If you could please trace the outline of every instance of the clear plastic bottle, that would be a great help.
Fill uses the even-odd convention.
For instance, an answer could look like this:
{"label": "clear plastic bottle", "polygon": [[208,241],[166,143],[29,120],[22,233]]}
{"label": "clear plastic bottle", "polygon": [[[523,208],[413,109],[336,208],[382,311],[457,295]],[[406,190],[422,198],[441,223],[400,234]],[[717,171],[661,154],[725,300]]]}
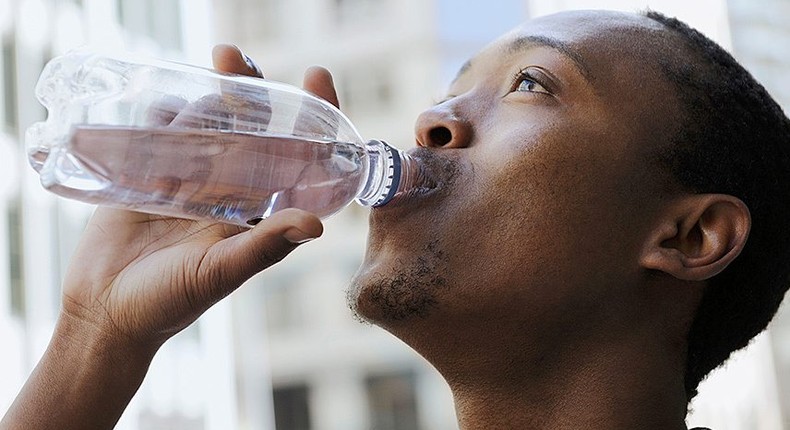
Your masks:
{"label": "clear plastic bottle", "polygon": [[91,203],[119,207],[143,212],[195,219],[210,219],[243,226],[253,225],[273,212],[290,207],[303,209],[324,217],[332,215],[354,200],[365,206],[383,206],[396,195],[416,187],[427,187],[419,165],[408,155],[378,140],[364,141],[349,120],[331,104],[293,86],[255,78],[222,73],[188,65],[126,55],[107,55],[80,49],[54,59],[45,66],[36,88],[37,99],[48,109],[48,118],[27,129],[26,143],[30,164],[39,172],[42,185],[58,195]]}

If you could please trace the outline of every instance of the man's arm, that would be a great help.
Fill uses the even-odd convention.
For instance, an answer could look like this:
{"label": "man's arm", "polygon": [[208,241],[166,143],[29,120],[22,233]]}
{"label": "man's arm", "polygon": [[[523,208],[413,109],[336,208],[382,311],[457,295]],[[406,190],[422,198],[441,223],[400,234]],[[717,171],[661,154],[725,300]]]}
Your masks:
{"label": "man's arm", "polygon": [[45,429],[50,428],[77,429],[109,429],[113,427],[142,382],[155,351],[147,348],[123,344],[64,315],[59,320],[49,346],[2,422],[2,429]]}

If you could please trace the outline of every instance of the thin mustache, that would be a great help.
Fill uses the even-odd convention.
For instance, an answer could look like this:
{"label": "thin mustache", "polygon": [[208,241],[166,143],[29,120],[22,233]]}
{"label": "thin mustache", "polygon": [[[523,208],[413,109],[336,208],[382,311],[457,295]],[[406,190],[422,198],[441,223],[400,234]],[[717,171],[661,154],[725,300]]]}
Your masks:
{"label": "thin mustache", "polygon": [[427,174],[436,184],[441,189],[448,188],[455,183],[461,170],[460,163],[455,159],[444,156],[439,151],[422,147],[409,150],[409,155],[420,163],[422,167]]}

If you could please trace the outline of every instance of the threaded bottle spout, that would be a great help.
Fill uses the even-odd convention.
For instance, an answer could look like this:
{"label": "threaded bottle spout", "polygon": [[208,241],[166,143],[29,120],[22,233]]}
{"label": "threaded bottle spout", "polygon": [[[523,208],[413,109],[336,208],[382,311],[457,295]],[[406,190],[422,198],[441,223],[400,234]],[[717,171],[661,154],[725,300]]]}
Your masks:
{"label": "threaded bottle spout", "polygon": [[366,145],[370,163],[368,177],[366,182],[357,198],[357,202],[363,206],[376,207],[385,205],[397,196],[414,188],[421,186],[422,169],[418,162],[408,154],[397,149],[380,140],[370,140]]}

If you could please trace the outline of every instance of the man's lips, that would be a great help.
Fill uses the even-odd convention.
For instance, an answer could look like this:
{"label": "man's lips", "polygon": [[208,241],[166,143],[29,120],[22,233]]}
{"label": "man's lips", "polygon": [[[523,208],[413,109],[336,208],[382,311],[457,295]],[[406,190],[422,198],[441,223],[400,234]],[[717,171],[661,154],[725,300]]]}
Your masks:
{"label": "man's lips", "polygon": [[419,168],[408,180],[412,181],[407,188],[397,193],[390,202],[374,210],[383,210],[400,206],[413,204],[441,194],[446,194],[457,175],[459,171],[458,163],[454,160],[440,154],[441,150],[422,148],[415,148],[406,152]]}

